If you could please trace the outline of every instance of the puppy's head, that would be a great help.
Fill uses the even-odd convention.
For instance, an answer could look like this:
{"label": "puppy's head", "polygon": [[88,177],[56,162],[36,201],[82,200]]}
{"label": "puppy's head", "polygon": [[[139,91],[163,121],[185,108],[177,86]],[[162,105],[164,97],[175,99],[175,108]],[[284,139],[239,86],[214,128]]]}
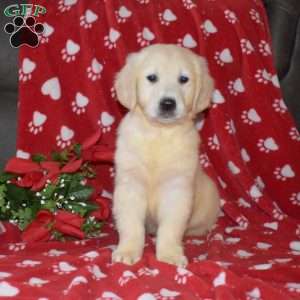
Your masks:
{"label": "puppy's head", "polygon": [[127,58],[126,64],[117,75],[115,85],[118,98],[121,104],[128,108],[129,110],[133,110],[136,106],[140,106],[146,116],[149,120],[165,124],[168,123],[175,123],[189,116],[193,117],[208,107],[213,89],[213,81],[209,73],[206,61],[189,50],[173,45],[156,44],[145,48],[139,52],[130,54]]}

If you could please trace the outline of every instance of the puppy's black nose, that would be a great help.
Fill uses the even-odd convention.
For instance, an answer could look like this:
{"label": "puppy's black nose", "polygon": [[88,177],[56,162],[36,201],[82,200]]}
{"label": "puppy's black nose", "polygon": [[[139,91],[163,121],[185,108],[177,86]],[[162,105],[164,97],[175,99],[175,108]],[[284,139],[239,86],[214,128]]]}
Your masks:
{"label": "puppy's black nose", "polygon": [[163,98],[160,102],[160,110],[163,112],[168,113],[173,112],[176,108],[176,103],[175,99],[166,97],[167,98]]}

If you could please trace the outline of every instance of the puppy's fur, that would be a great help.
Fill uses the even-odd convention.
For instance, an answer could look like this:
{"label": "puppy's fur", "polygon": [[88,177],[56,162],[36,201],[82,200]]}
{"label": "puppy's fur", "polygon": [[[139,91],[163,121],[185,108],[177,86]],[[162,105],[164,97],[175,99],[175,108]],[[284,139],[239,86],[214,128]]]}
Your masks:
{"label": "puppy's fur", "polygon": [[[130,54],[124,67],[117,75],[115,85],[118,99],[129,111],[120,124],[118,131],[117,148],[115,156],[116,169],[115,188],[113,200],[113,211],[119,236],[119,243],[112,257],[113,261],[133,264],[141,258],[143,252],[145,237],[145,228],[148,232],[157,234],[156,251],[157,260],[182,266],[187,264],[182,245],[183,234],[200,235],[208,231],[216,221],[219,210],[219,198],[217,190],[213,182],[201,169],[198,158],[199,136],[193,121],[195,115],[208,107],[213,89],[213,81],[210,76],[205,60],[189,50],[172,45],[157,44],[143,49],[138,53]],[[161,110],[161,103],[165,98],[175,101],[176,109],[166,112]],[[188,82],[180,82],[182,77],[188,78]],[[150,81],[150,75],[155,75],[155,80]]]}

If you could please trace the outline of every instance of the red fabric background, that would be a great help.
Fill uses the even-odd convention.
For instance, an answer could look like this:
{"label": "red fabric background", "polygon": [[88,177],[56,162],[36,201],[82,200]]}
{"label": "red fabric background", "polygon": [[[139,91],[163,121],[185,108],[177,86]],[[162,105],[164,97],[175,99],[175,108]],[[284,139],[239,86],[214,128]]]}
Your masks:
{"label": "red fabric background", "polygon": [[[251,300],[266,299],[300,299],[300,136],[283,102],[270,50],[270,37],[266,24],[266,17],[261,0],[245,0],[242,4],[234,0],[201,0],[194,3],[188,0],[81,1],[71,0],[35,1],[47,8],[47,14],[37,19],[47,27],[36,50],[22,46],[20,56],[20,86],[18,156],[26,157],[35,152],[47,152],[54,148],[61,148],[74,141],[81,142],[100,126],[103,132],[102,143],[114,144],[115,130],[124,112],[116,101],[113,86],[114,75],[121,67],[127,54],[149,44],[161,42],[180,44],[207,58],[211,72],[216,82],[212,108],[205,116],[205,120],[197,123],[202,139],[202,152],[200,159],[202,166],[218,183],[222,200],[223,212],[214,231],[208,237],[185,239],[186,250],[190,263],[186,270],[160,263],[155,260],[153,241],[149,237],[143,260],[133,267],[110,263],[111,251],[117,241],[117,234],[108,224],[102,237],[80,243],[43,243],[30,245],[2,243],[0,247],[0,296],[9,291],[20,299],[56,298],[73,299],[243,299]],[[108,166],[99,167],[99,176],[104,192],[112,190],[113,169]],[[63,252],[49,258],[51,248]]]}

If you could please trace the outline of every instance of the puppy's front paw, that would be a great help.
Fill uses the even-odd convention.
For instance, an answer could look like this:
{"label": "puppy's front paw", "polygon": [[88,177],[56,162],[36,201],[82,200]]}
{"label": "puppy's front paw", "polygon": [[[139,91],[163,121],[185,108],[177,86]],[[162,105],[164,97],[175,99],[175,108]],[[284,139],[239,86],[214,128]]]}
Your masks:
{"label": "puppy's front paw", "polygon": [[174,250],[175,249],[171,250],[172,249],[161,251],[163,250],[158,251],[156,256],[158,260],[163,262],[175,265],[179,267],[185,267],[188,263],[186,256],[184,256],[183,252],[180,247],[180,249]]}
{"label": "puppy's front paw", "polygon": [[119,247],[113,252],[112,257],[112,261],[114,262],[118,262],[130,265],[134,264],[141,259],[141,251],[140,251],[133,249],[126,249]]}

